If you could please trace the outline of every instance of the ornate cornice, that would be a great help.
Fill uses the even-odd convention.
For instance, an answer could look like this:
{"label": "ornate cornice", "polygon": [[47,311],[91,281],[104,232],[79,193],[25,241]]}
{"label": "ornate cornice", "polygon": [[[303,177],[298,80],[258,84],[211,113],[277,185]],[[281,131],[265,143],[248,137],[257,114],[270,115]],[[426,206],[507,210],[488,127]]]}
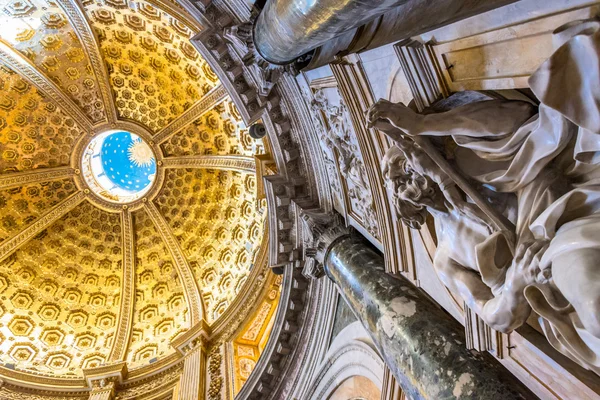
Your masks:
{"label": "ornate cornice", "polygon": [[108,72],[101,55],[99,42],[81,5],[77,0],[58,0],[58,3],[67,16],[77,35],[87,56],[96,78],[107,114],[108,122],[113,124],[117,119],[117,111],[111,89]]}
{"label": "ornate cornice", "polygon": [[146,202],[144,208],[154,223],[157,229],[160,233],[169,251],[173,258],[175,266],[181,279],[188,305],[191,312],[191,324],[194,325],[200,322],[204,315],[204,308],[201,295],[192,271],[186,259],[180,246],[167,223],[155,205],[151,202]]}
{"label": "ornate cornice", "polygon": [[162,143],[168,140],[173,135],[192,123],[204,114],[225,100],[228,96],[227,91],[223,85],[218,85],[192,106],[178,117],[157,133],[154,135],[153,140],[157,143]]}
{"label": "ornate cornice", "polygon": [[14,251],[47,228],[55,222],[73,209],[78,205],[86,198],[86,194],[82,191],[78,191],[48,211],[43,215],[18,233],[13,237],[7,240],[0,245],[0,260],[4,259]]}
{"label": "ornate cornice", "polygon": [[206,320],[202,319],[200,322],[193,326],[187,331],[179,335],[171,342],[171,346],[184,356],[199,346],[205,348],[206,348],[210,337],[211,330]]}
{"label": "ornate cornice", "polygon": [[223,170],[255,173],[256,169],[255,165],[255,161],[253,157],[249,157],[237,155],[201,155],[197,156],[187,156],[167,158],[163,159],[163,168],[199,168]]}
{"label": "ornate cornice", "polygon": [[124,210],[121,214],[123,261],[122,269],[123,275],[120,302],[121,300],[119,318],[114,343],[110,354],[109,361],[123,361],[125,358],[133,324],[133,314],[135,298],[135,267],[134,238],[132,217],[130,211]]}
{"label": "ornate cornice", "polygon": [[73,168],[67,167],[60,167],[56,168],[52,168],[37,170],[5,174],[0,175],[0,190],[4,190],[17,187],[43,182],[58,180],[73,177],[76,172]]}
{"label": "ornate cornice", "polygon": [[61,109],[78,123],[81,128],[89,131],[92,126],[91,122],[78,106],[66,95],[62,91],[58,86],[26,58],[16,51],[6,42],[0,38],[0,59],[6,63],[9,67],[31,82],[40,90],[52,99]]}

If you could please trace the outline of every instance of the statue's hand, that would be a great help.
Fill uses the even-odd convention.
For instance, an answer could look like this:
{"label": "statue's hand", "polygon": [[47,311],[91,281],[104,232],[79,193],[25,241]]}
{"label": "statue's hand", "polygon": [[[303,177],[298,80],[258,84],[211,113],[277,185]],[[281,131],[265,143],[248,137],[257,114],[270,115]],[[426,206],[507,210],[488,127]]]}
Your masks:
{"label": "statue's hand", "polygon": [[511,276],[517,289],[521,291],[526,286],[536,282],[542,274],[541,272],[540,263],[542,257],[549,246],[549,241],[539,241],[527,242],[523,243],[517,248],[514,259],[514,276]]}
{"label": "statue's hand", "polygon": [[374,128],[379,129],[387,133],[390,131],[390,128],[395,128],[400,130],[404,133],[410,135],[416,134],[416,125],[419,115],[412,110],[401,103],[392,103],[386,100],[381,99],[370,107],[370,108],[367,112],[366,121],[369,128],[373,127]]}

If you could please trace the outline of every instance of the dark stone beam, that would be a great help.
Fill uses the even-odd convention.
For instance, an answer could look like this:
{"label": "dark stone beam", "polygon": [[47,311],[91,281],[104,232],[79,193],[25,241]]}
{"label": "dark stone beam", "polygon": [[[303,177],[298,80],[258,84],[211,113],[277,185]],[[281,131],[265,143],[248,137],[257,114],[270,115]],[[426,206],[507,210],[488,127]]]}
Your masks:
{"label": "dark stone beam", "polygon": [[403,277],[393,277],[385,272],[383,257],[361,238],[353,236],[343,236],[332,243],[325,258],[325,272],[336,283],[344,297],[373,339],[388,366],[409,398],[416,399],[475,399],[483,400],[536,399],[534,395],[488,353],[474,353],[466,349],[463,327]]}

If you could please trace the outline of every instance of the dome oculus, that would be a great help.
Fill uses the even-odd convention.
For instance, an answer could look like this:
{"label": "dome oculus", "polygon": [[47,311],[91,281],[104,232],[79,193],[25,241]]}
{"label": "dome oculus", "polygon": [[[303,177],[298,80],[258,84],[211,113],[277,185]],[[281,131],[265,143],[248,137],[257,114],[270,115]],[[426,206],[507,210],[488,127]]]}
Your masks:
{"label": "dome oculus", "polygon": [[93,192],[107,200],[120,203],[128,203],[139,199],[149,191],[155,179],[157,166],[155,155],[151,147],[141,137],[126,131],[109,131],[96,136],[92,139],[85,149],[82,160],[82,170],[85,181]]}

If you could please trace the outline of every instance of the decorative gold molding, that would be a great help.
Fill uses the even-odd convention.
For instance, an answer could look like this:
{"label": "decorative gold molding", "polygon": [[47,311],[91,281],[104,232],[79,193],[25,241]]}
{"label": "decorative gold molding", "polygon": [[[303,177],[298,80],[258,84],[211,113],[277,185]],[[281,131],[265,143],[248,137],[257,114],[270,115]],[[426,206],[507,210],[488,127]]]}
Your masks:
{"label": "decorative gold molding", "polygon": [[133,314],[135,298],[135,265],[134,242],[133,223],[131,214],[128,210],[124,210],[121,214],[122,240],[123,250],[123,275],[120,302],[120,310],[118,324],[115,336],[113,347],[108,361],[121,361],[125,359],[130,336],[132,331],[133,323]]}
{"label": "decorative gold molding", "polygon": [[149,0],[148,2],[157,8],[161,9],[179,21],[183,22],[185,25],[195,33],[199,32],[203,29],[202,25],[186,11],[181,6],[178,10],[172,6],[177,2],[171,2],[167,0]]}
{"label": "decorative gold molding", "polygon": [[228,96],[227,91],[223,85],[220,84],[215,87],[196,103],[160,131],[154,135],[153,140],[157,143],[162,143],[168,140],[173,135],[192,123],[204,114],[225,100]]}
{"label": "decorative gold molding", "polygon": [[0,261],[4,259],[22,245],[37,235],[73,209],[85,199],[86,195],[83,191],[78,191],[51,209],[42,216],[11,238],[7,240],[0,245]]}
{"label": "decorative gold molding", "polygon": [[59,167],[53,168],[5,174],[0,175],[0,190],[4,190],[8,189],[37,183],[63,179],[72,177],[76,174],[75,170],[69,167]]}
{"label": "decorative gold molding", "polygon": [[62,91],[59,87],[26,58],[16,51],[4,40],[0,38],[0,59],[6,63],[9,67],[31,82],[40,90],[47,95],[66,113],[78,123],[81,128],[89,131],[92,126],[91,122],[78,106],[66,95]]}
{"label": "decorative gold molding", "polygon": [[144,208],[154,223],[170,252],[173,258],[178,273],[181,278],[184,289],[186,299],[191,312],[191,324],[194,325],[201,321],[204,315],[204,308],[201,295],[192,271],[188,264],[178,243],[166,221],[153,203],[149,201],[145,203]]}
{"label": "decorative gold molding", "polygon": [[92,368],[84,369],[84,375],[89,387],[95,388],[95,383],[103,380],[108,381],[115,381],[122,384],[128,375],[127,362],[121,362],[119,363],[115,363],[108,365],[103,365],[98,367]]}
{"label": "decorative gold molding", "polygon": [[114,99],[112,93],[107,69],[101,55],[99,42],[83,9],[79,2],[74,0],[58,0],[58,3],[67,16],[77,35],[87,56],[96,78],[107,114],[108,122],[114,124],[117,120],[117,113]]}
{"label": "decorative gold molding", "polygon": [[193,326],[187,331],[179,335],[171,342],[171,346],[184,356],[199,345],[199,346],[206,347],[211,335],[211,330],[206,320],[202,319],[200,322]]}
{"label": "decorative gold molding", "polygon": [[163,159],[163,168],[199,168],[223,170],[243,172],[254,173],[256,172],[256,165],[253,157],[234,155],[201,155],[197,156],[187,156],[167,158]]}

